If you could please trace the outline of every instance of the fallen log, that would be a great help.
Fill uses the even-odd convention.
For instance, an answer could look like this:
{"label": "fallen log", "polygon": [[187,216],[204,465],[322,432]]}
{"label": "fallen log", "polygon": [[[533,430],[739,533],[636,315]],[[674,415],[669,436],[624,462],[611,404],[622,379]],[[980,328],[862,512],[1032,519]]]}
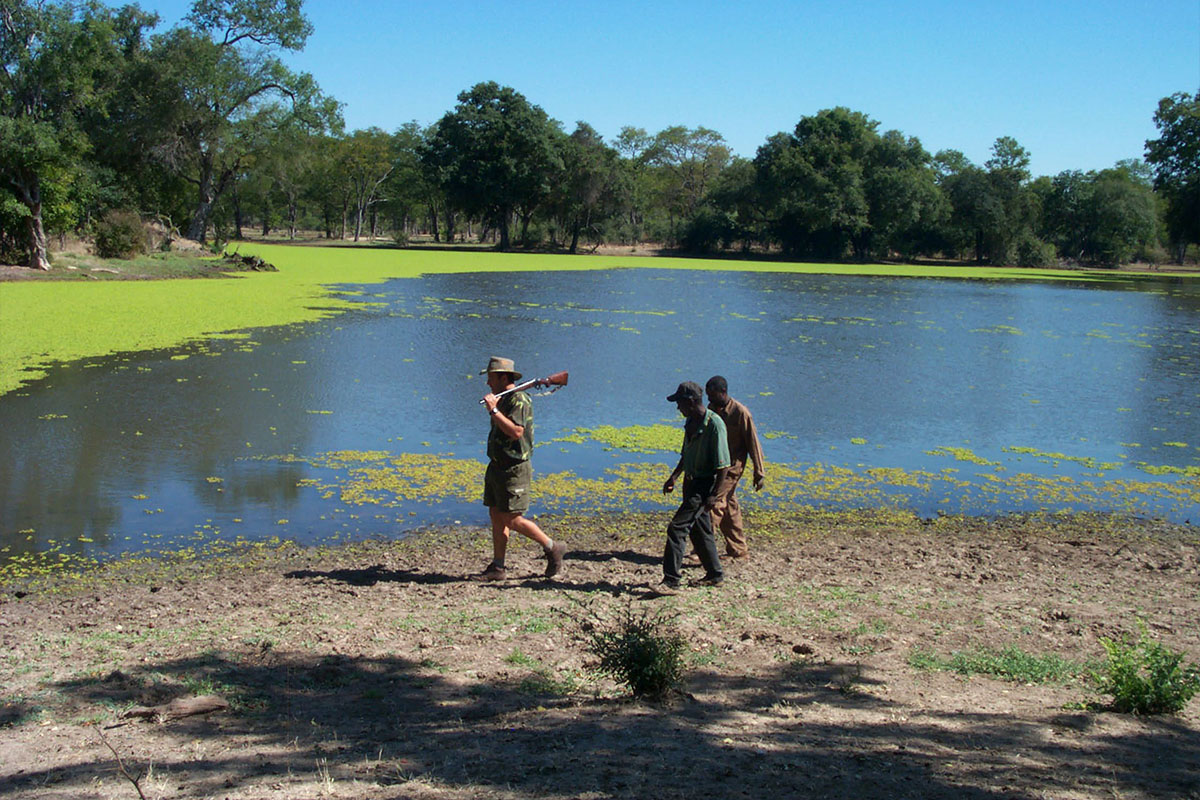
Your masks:
{"label": "fallen log", "polygon": [[143,718],[167,721],[202,714],[226,710],[230,707],[228,701],[218,695],[205,695],[186,698],[178,698],[167,703],[154,706],[140,706],[129,709],[121,714],[121,718]]}

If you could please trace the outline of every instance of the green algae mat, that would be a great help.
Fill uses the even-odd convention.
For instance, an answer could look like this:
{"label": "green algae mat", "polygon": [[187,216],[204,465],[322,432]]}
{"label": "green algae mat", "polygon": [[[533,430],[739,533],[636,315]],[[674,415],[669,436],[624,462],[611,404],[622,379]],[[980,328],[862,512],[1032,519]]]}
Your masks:
{"label": "green algae mat", "polygon": [[[339,313],[352,305],[334,291],[337,285],[378,283],[389,279],[464,272],[526,272],[633,268],[771,272],[956,279],[1085,281],[1146,280],[1146,276],[1106,271],[1039,270],[1014,268],[912,266],[871,264],[820,264],[632,256],[587,256],[243,244],[238,252],[259,255],[279,268],[277,273],[241,273],[227,280],[192,280],[65,282],[24,281],[0,283],[0,395],[44,376],[48,365],[124,352],[169,348],[228,332],[312,321]],[[1152,280],[1179,276],[1153,275]]]}

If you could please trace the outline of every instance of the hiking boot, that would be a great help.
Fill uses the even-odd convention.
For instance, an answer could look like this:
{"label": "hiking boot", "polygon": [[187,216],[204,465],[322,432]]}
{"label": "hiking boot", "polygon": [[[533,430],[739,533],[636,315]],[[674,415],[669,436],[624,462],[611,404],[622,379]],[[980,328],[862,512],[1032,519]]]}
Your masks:
{"label": "hiking boot", "polygon": [[654,597],[671,596],[678,595],[680,590],[678,584],[671,583],[664,581],[657,585],[649,588],[650,596]]}
{"label": "hiking boot", "polygon": [[724,580],[724,575],[710,576],[712,575],[707,575],[701,578],[690,581],[690,586],[703,587],[715,587],[720,586]]}
{"label": "hiking boot", "polygon": [[555,542],[550,550],[546,552],[547,564],[545,575],[546,578],[551,578],[558,574],[562,569],[566,548],[562,542]]}
{"label": "hiking boot", "polygon": [[685,557],[682,562],[682,566],[689,567],[702,566],[702,562],[698,554],[693,552]]}
{"label": "hiking boot", "polygon": [[506,568],[498,567],[493,564],[490,564],[483,572],[469,576],[468,580],[479,582],[490,582],[504,580],[507,576]]}

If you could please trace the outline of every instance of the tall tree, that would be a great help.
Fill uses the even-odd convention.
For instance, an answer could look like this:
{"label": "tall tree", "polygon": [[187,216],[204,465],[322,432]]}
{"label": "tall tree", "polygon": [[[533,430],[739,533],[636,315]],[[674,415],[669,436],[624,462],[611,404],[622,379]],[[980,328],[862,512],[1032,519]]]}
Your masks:
{"label": "tall tree", "polygon": [[716,131],[702,127],[689,129],[684,126],[671,126],[654,135],[641,156],[652,172],[658,202],[669,216],[671,239],[676,238],[677,223],[690,219],[696,212],[705,196],[721,172],[730,163],[731,153],[722,136]]}
{"label": "tall tree", "polygon": [[869,226],[869,210],[864,171],[871,150],[878,139],[878,123],[861,113],[838,106],[801,119],[792,134],[775,134],[758,150],[755,159],[759,187],[771,221],[772,232],[786,252],[828,258],[842,258]]}
{"label": "tall tree", "polygon": [[31,2],[27,0],[0,0],[0,183],[16,202],[4,202],[9,216],[23,216],[27,232],[28,266],[38,269],[49,269],[45,223],[49,216],[64,224],[72,217],[71,188],[81,173],[80,162],[90,145],[80,126],[80,117],[90,108],[97,108],[114,85],[122,57],[121,42],[153,24],[156,18],[130,9],[118,13],[92,2],[77,9],[74,4]]}
{"label": "tall tree", "polygon": [[510,225],[517,208],[528,216],[550,193],[550,178],[559,167],[559,154],[554,143],[558,125],[539,107],[528,102],[525,97],[511,88],[485,81],[459,94],[457,107],[440,119],[425,151],[425,158],[433,174],[437,174],[449,201],[457,208],[481,217],[500,231],[499,249],[508,249],[510,245]]}
{"label": "tall tree", "polygon": [[393,137],[377,127],[355,131],[343,141],[341,166],[350,185],[355,208],[354,229],[354,241],[359,241],[368,212],[381,200],[381,189],[395,170],[398,158]]}
{"label": "tall tree", "polygon": [[[337,103],[323,96],[310,75],[292,73],[272,51],[301,48],[312,28],[300,10],[301,0],[196,0],[188,17],[190,27],[173,30],[156,39],[144,83],[143,123],[157,130],[156,154],[167,167],[193,185],[196,195],[186,236],[204,242],[213,206],[238,173],[244,160],[268,138],[268,132],[289,116],[316,130],[339,126]],[[277,113],[280,106],[286,107],[290,115]]]}
{"label": "tall tree", "polygon": [[1166,199],[1166,221],[1177,261],[1182,264],[1188,243],[1200,243],[1200,91],[1196,94],[1177,93],[1161,100],[1153,119],[1160,133],[1159,139],[1146,141],[1146,159],[1154,169],[1154,186]]}
{"label": "tall tree", "polygon": [[586,122],[578,122],[575,131],[569,136],[561,137],[562,180],[557,181],[556,210],[562,226],[570,238],[568,249],[570,253],[576,253],[581,235],[594,234],[599,224],[617,209],[617,188],[619,181],[619,158],[616,151],[606,145],[600,135]]}
{"label": "tall tree", "polygon": [[976,261],[997,264],[1024,263],[1031,265],[1047,259],[1047,247],[1035,235],[1034,228],[1037,222],[1037,199],[1029,186],[1029,153],[1013,137],[999,137],[993,145],[991,158],[980,168],[972,164],[955,151],[940,153],[936,161],[941,176],[940,183],[952,206],[949,225],[953,232],[950,237],[961,247],[973,247]]}
{"label": "tall tree", "polygon": [[948,205],[937,186],[930,156],[916,137],[904,137],[898,130],[885,132],[870,150],[864,176],[869,225],[855,241],[855,248],[859,257],[886,256],[894,252],[908,258],[929,241],[930,234],[948,215]]}

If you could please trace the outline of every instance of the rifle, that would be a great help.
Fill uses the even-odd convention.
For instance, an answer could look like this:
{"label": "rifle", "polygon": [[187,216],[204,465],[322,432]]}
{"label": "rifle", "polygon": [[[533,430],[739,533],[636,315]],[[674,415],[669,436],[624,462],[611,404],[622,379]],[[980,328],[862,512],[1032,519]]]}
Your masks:
{"label": "rifle", "polygon": [[[515,385],[511,388],[498,393],[496,397],[502,397],[511,393],[535,387],[550,387],[548,391],[539,394],[550,394],[568,383],[568,371],[562,371],[546,377],[527,380]],[[483,399],[480,399],[478,403],[483,404]]]}

